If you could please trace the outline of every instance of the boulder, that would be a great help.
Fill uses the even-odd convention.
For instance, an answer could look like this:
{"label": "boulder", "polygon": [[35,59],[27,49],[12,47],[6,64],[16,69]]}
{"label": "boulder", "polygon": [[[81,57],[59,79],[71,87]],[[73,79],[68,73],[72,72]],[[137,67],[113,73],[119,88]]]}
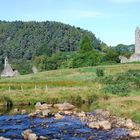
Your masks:
{"label": "boulder", "polygon": [[110,119],[112,126],[113,127],[118,127],[116,128],[124,127],[125,123],[125,118],[115,117],[117,116],[112,116]]}
{"label": "boulder", "polygon": [[39,140],[48,140],[48,138],[43,136],[41,136],[40,135]]}
{"label": "boulder", "polygon": [[21,114],[26,114],[26,110],[24,108],[22,111],[21,109]]}
{"label": "boulder", "polygon": [[74,113],[71,111],[64,111],[63,113],[66,115],[72,115]]}
{"label": "boulder", "polygon": [[100,127],[98,122],[92,122],[88,124],[88,127],[95,129],[99,129]]}
{"label": "boulder", "polygon": [[87,125],[91,128],[98,129],[108,130],[111,129],[111,123],[108,121],[100,121],[96,122],[92,122]]}
{"label": "boulder", "polygon": [[45,103],[43,104],[42,104],[39,102],[37,102],[35,106],[35,109],[38,110],[43,110],[47,109],[52,106],[50,103],[49,105]]}
{"label": "boulder", "polygon": [[65,103],[61,104],[55,104],[54,107],[57,107],[59,110],[64,111],[71,110],[75,108],[75,106],[69,103]]}
{"label": "boulder", "polygon": [[35,109],[38,109],[36,110],[40,109],[41,103],[39,102],[38,101],[35,105]]}
{"label": "boulder", "polygon": [[0,137],[0,140],[10,140],[10,139],[2,137]]}
{"label": "boulder", "polygon": [[22,136],[24,140],[37,140],[38,136],[37,138],[36,134],[32,133],[32,130],[30,129],[26,129],[28,130],[24,130],[21,135],[22,135]]}
{"label": "boulder", "polygon": [[108,121],[100,121],[98,122],[100,127],[101,128],[105,130],[107,130],[111,129],[111,123]]}
{"label": "boulder", "polygon": [[28,117],[34,117],[38,114],[35,112],[33,113],[28,114]]}
{"label": "boulder", "polygon": [[59,119],[57,120],[62,119],[65,117],[58,113],[55,114],[55,119]]}
{"label": "boulder", "polygon": [[124,127],[129,128],[127,129],[131,128],[130,129],[134,128],[134,125],[131,119],[127,119],[125,122]]}
{"label": "boulder", "polygon": [[129,132],[129,136],[134,138],[139,137],[140,137],[140,130],[133,130]]}
{"label": "boulder", "polygon": [[32,131],[31,129],[26,129],[28,130],[24,130],[21,135],[23,135],[21,136],[25,139],[23,140],[28,140],[29,135],[33,132]]}
{"label": "boulder", "polygon": [[101,109],[97,109],[93,112],[98,116],[100,116],[104,118],[108,118],[110,115],[109,111],[106,111]]}
{"label": "boulder", "polygon": [[42,104],[40,107],[40,110],[44,110],[49,108],[48,104],[44,103],[46,104]]}
{"label": "boulder", "polygon": [[30,135],[29,133],[28,140],[37,140],[38,136],[37,138],[36,134],[32,133]]}
{"label": "boulder", "polygon": [[39,114],[43,111],[40,110],[37,110],[33,113]]}
{"label": "boulder", "polygon": [[78,113],[77,112],[77,116],[81,118],[82,117],[86,117],[86,113],[83,111]]}
{"label": "boulder", "polygon": [[19,109],[17,108],[16,107],[13,111],[15,115],[16,114],[19,113]]}
{"label": "boulder", "polygon": [[112,118],[111,122],[113,127],[120,127],[129,129],[133,129],[134,128],[134,124],[131,119],[127,119],[118,117],[112,117]]}
{"label": "boulder", "polygon": [[48,108],[49,108],[54,106],[51,104],[47,104]]}
{"label": "boulder", "polygon": [[45,117],[49,116],[50,110],[46,109],[47,110],[42,110],[42,115]]}

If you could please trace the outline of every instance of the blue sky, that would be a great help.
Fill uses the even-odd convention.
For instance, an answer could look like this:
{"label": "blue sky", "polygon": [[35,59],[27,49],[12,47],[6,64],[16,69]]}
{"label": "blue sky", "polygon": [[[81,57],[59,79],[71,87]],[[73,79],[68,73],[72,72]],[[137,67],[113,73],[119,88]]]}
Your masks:
{"label": "blue sky", "polygon": [[47,21],[45,20],[54,21],[59,21],[68,24],[83,28],[91,31],[95,34],[97,38],[99,38],[103,41],[109,45],[116,45],[121,43],[126,44],[133,44],[134,42],[134,31],[136,27],[136,26],[140,25],[140,0],[0,0],[0,20],[15,21],[15,20],[32,21]]}

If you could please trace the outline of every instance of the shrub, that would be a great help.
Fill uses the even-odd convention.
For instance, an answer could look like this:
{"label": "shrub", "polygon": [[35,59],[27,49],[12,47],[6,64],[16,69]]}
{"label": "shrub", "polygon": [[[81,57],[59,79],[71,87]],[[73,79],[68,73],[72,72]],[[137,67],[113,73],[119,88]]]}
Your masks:
{"label": "shrub", "polygon": [[48,104],[55,104],[59,103],[59,99],[54,97],[49,98],[49,96],[46,101]]}
{"label": "shrub", "polygon": [[96,94],[92,94],[94,95],[87,95],[87,103],[90,104],[98,100],[99,98],[100,97]]}
{"label": "shrub", "polygon": [[13,106],[13,102],[12,101],[9,97],[5,96],[1,97],[0,96],[0,101],[3,105],[8,106]]}
{"label": "shrub", "polygon": [[66,96],[65,99],[65,101],[77,106],[81,106],[83,102],[82,97],[79,95],[75,96],[69,95],[71,96]]}
{"label": "shrub", "polygon": [[110,84],[106,86],[103,90],[105,93],[110,93],[123,96],[126,96],[129,91],[128,86],[127,85],[122,83],[123,84],[111,84],[113,85]]}
{"label": "shrub", "polygon": [[128,95],[127,93],[133,90],[136,90],[140,88],[140,70],[129,70],[126,72],[122,73],[118,73],[114,75],[110,75],[102,78],[98,78],[98,81],[103,84],[106,86],[103,89],[104,92],[107,93],[118,94],[124,96]]}
{"label": "shrub", "polygon": [[103,77],[104,75],[104,70],[100,68],[98,68],[97,67],[96,72],[97,77]]}
{"label": "shrub", "polygon": [[138,123],[140,123],[140,113],[138,112],[134,112],[132,116],[132,119],[136,121]]}
{"label": "shrub", "polygon": [[104,94],[103,97],[104,100],[107,100],[111,97],[107,94]]}

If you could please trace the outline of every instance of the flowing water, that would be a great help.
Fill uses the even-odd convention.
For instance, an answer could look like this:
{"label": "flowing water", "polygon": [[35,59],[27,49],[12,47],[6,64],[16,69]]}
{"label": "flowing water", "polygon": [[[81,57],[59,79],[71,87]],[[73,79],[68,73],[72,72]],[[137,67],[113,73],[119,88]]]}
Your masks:
{"label": "flowing water", "polygon": [[44,118],[30,118],[26,115],[16,115],[10,114],[9,116],[9,111],[11,110],[8,110],[8,114],[5,109],[5,113],[1,114],[0,119],[0,136],[1,136],[12,139],[13,140],[22,140],[21,134],[23,130],[27,129],[31,129],[37,136],[44,136],[51,140],[53,139],[56,140],[110,140],[121,139],[123,140],[127,134],[124,129],[118,128],[107,131],[92,129],[88,128],[85,124],[78,120],[78,118],[67,116],[60,120],[55,120],[54,117]]}

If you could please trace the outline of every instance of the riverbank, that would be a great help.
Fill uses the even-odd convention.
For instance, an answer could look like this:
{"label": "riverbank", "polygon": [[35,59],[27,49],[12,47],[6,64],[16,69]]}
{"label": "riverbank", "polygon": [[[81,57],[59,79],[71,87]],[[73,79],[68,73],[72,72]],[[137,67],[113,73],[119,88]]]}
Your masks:
{"label": "riverbank", "polygon": [[0,104],[8,105],[10,101],[14,105],[20,106],[27,105],[34,105],[37,101],[44,102],[53,104],[67,102],[71,103],[77,106],[81,106],[83,104],[90,105],[90,111],[93,111],[94,109],[101,108],[108,110],[112,115],[115,115],[130,118],[136,122],[140,122],[140,112],[137,110],[140,110],[140,98],[139,94],[140,90],[139,89],[131,91],[125,96],[121,96],[116,93],[115,95],[110,93],[106,93],[101,89],[105,86],[97,80],[98,78],[96,74],[96,68],[100,68],[104,70],[105,76],[111,75],[115,75],[116,73],[125,72],[129,70],[135,70],[140,69],[140,64],[121,64],[117,65],[113,65],[103,66],[92,67],[73,69],[66,69],[42,72],[36,74],[32,74],[20,76],[15,78],[0,79]]}

